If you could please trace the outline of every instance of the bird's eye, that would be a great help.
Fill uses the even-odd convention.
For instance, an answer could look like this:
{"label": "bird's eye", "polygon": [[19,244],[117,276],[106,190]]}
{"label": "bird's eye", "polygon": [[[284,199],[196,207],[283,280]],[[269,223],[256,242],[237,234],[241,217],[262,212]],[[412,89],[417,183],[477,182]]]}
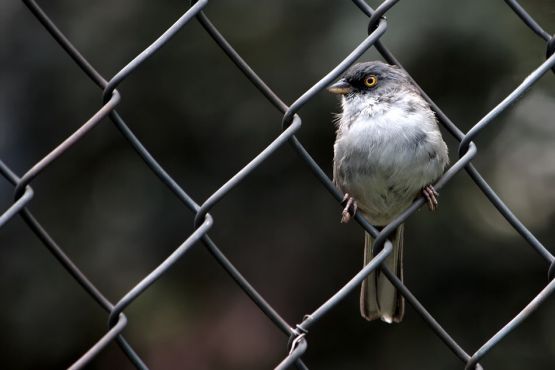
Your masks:
{"label": "bird's eye", "polygon": [[364,80],[364,82],[365,86],[370,87],[372,87],[376,85],[378,81],[378,78],[374,75],[368,75]]}

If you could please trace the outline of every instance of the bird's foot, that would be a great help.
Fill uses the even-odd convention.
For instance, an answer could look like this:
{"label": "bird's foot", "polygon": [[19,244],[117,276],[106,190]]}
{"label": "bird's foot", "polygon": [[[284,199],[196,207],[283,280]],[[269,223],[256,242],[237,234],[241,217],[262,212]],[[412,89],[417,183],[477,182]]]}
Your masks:
{"label": "bird's foot", "polygon": [[345,207],[342,212],[341,224],[342,223],[347,223],[354,217],[356,213],[358,208],[357,203],[353,197],[352,197],[347,193],[346,193],[341,203],[345,203]]}
{"label": "bird's foot", "polygon": [[427,205],[430,211],[432,211],[436,210],[438,206],[438,202],[437,198],[439,197],[439,194],[431,184],[426,186],[422,189],[422,193],[424,197],[425,197],[427,201]]}

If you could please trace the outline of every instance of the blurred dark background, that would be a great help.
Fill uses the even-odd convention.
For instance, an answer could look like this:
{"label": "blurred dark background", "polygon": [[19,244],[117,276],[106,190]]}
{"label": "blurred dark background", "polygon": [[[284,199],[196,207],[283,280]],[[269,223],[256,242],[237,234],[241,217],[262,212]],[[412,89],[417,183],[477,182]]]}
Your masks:
{"label": "blurred dark background", "polygon": [[[117,109],[152,154],[199,204],[280,134],[281,116],[231,63],[195,20],[191,22],[169,43],[118,88],[124,97]],[[155,177],[107,119],[33,181],[35,196],[28,207],[79,267],[114,303],[174,250],[192,231],[193,216]],[[216,223],[209,234],[248,280],[292,326],[319,306],[361,268],[363,235],[357,224],[340,225],[340,207],[289,146],[285,145],[212,210]],[[406,284],[429,311],[470,354],[520,311],[546,284],[547,263],[506,223],[463,171],[442,190],[439,212],[421,211],[408,220],[406,231]],[[452,1],[402,1],[387,14],[389,27],[383,41],[440,107],[465,132],[516,87],[545,57],[545,46],[502,1]],[[124,333],[151,369],[246,370],[272,368],[285,356],[287,340],[242,292],[200,243],[125,311],[130,321]],[[101,94],[20,2],[3,0],[0,4],[0,158],[20,175],[84,123],[101,105]],[[0,342],[3,369],[61,369],[70,365],[106,332],[107,316],[53,258],[18,217],[0,229]],[[367,19],[350,1],[242,1],[211,1],[204,11],[247,62],[287,104],[292,102],[337,64],[366,37]],[[554,239],[555,167],[555,79],[549,72],[539,83],[477,138],[479,153],[473,163],[512,210],[551,251]],[[403,324],[366,323],[358,314],[358,290],[311,329],[305,361],[311,369],[452,369],[464,367],[410,307]],[[171,25],[189,7],[186,1],[94,0],[39,2],[64,33],[107,80]],[[550,299],[482,361],[486,369],[553,369],[555,362],[555,302]],[[332,113],[338,111],[337,99],[323,92],[302,109],[303,126],[297,136],[324,170],[331,175],[333,134]],[[551,0],[522,1],[523,5],[548,32],[555,32],[555,6]],[[113,343],[90,364],[89,369],[131,369],[130,363]],[[0,178],[0,211],[12,203],[13,187]],[[457,160],[457,142],[444,130],[452,163]],[[375,50],[369,50],[360,60],[379,59]]]}

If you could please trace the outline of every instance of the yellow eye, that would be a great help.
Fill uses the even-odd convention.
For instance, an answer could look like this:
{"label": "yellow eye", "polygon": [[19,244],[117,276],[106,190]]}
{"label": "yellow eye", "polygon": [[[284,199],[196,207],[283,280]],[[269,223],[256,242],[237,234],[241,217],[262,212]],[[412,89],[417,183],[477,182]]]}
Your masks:
{"label": "yellow eye", "polygon": [[378,78],[374,75],[368,75],[364,80],[364,82],[365,86],[370,87],[372,87],[376,85],[378,81]]}

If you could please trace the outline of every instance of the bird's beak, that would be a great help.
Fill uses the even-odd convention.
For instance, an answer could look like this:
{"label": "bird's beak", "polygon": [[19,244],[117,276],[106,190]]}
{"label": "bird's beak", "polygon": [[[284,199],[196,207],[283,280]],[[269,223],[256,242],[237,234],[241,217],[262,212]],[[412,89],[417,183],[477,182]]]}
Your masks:
{"label": "bird's beak", "polygon": [[353,87],[344,79],[341,79],[335,83],[327,88],[328,91],[334,94],[338,94],[342,95],[347,94],[353,91]]}

